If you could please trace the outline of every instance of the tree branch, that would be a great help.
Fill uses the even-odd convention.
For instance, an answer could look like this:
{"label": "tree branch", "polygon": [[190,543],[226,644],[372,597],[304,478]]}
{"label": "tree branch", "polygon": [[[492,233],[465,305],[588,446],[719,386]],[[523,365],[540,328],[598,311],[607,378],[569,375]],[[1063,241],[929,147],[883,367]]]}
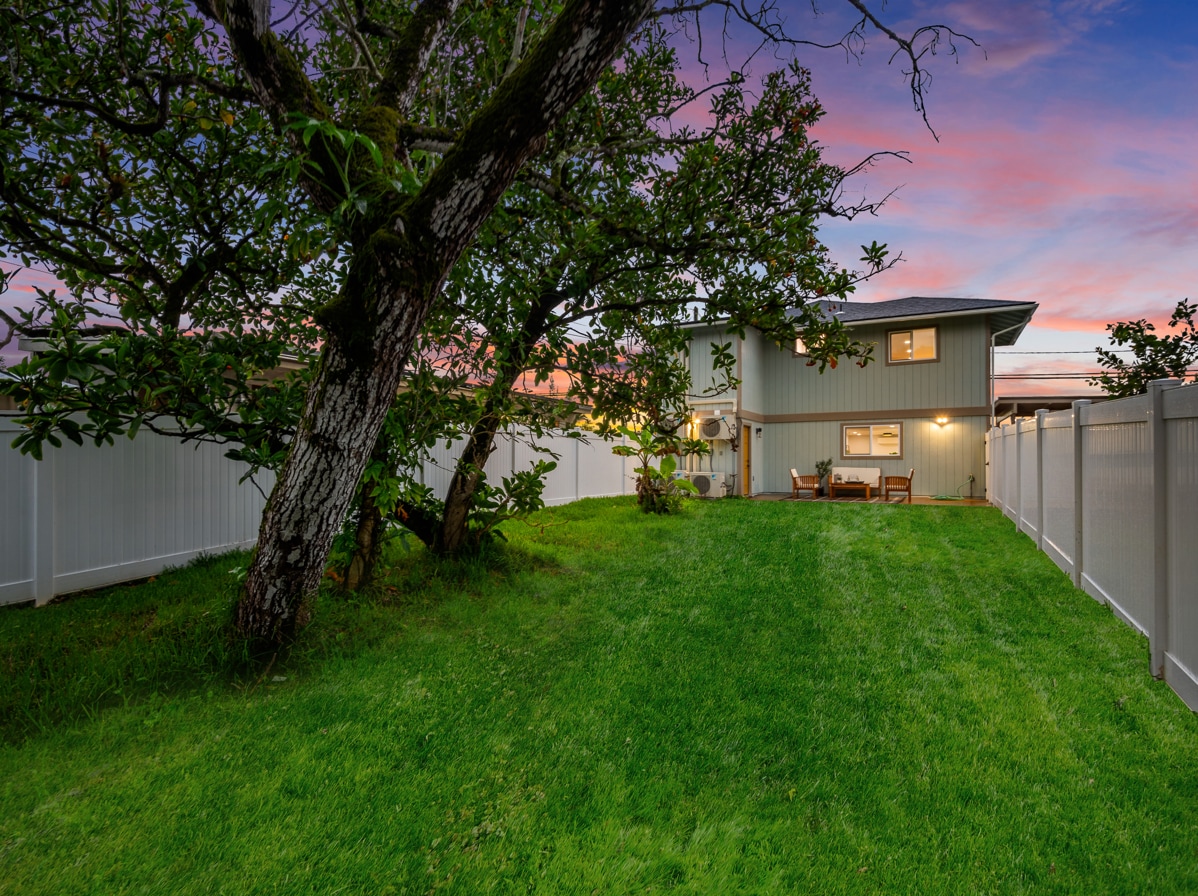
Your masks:
{"label": "tree branch", "polygon": [[423,0],[403,31],[396,36],[384,66],[384,73],[372,96],[372,105],[395,109],[403,118],[408,116],[421,79],[426,72],[431,58],[448,23],[460,6],[461,0]]}

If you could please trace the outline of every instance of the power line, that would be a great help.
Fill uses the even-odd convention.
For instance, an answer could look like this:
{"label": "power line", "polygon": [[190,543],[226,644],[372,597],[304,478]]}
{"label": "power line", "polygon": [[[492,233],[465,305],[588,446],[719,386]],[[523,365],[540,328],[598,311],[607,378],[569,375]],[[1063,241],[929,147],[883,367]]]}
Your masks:
{"label": "power line", "polygon": [[[999,351],[997,356],[1002,357],[1008,355],[1051,355],[1082,354],[1091,355],[1095,354],[1097,350],[1091,350],[1087,351],[1081,350],[1053,351],[1038,351],[1032,350],[1024,351]],[[1103,349],[1112,353],[1131,353],[1135,350],[1129,349]]]}
{"label": "power line", "polygon": [[[993,379],[1039,379],[1050,380],[1059,379],[1063,380],[1076,379],[1095,379],[1103,375],[1107,375],[1107,371],[1098,371],[1093,373],[1038,374],[1034,373],[1024,374],[994,374]],[[1184,372],[1183,377],[1198,377],[1198,368]]]}

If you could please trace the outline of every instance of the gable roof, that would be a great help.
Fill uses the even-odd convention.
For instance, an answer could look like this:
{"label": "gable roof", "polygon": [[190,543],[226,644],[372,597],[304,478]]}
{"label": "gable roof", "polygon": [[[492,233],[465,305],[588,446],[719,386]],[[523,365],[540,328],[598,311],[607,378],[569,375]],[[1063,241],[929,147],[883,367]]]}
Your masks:
{"label": "gable roof", "polygon": [[880,302],[853,302],[820,300],[818,304],[827,316],[834,316],[848,326],[867,323],[913,321],[950,317],[984,315],[989,318],[991,332],[995,337],[995,345],[1013,345],[1038,307],[1038,303],[966,298],[907,297]]}

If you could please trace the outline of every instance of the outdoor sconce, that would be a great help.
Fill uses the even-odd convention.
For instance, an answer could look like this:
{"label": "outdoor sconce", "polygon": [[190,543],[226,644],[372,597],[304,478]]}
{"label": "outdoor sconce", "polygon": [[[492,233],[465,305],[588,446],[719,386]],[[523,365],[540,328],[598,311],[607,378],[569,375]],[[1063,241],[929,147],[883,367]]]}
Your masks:
{"label": "outdoor sconce", "polygon": [[940,415],[935,418],[935,423],[939,426],[943,427],[945,425],[949,422],[949,418],[944,415]]}
{"label": "outdoor sconce", "polygon": [[756,437],[760,439],[762,437],[763,429],[764,428],[758,427],[755,430]]}

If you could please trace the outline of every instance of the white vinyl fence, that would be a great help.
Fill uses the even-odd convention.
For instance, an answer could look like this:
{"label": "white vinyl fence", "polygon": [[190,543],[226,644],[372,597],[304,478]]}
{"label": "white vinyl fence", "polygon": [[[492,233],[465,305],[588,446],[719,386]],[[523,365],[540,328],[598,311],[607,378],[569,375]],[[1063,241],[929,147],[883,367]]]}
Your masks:
{"label": "white vinyl fence", "polygon": [[1147,395],[1096,404],[1078,400],[1070,411],[1038,412],[1035,418],[991,430],[988,495],[1077,585],[1149,639],[1152,673],[1166,680],[1191,709],[1198,710],[1198,386],[1166,380],[1153,382]]}
{"label": "white vinyl fence", "polygon": [[[115,584],[155,574],[167,567],[180,565],[202,554],[252,546],[274,475],[267,474],[239,483],[247,468],[224,457],[223,446],[191,443],[143,432],[134,440],[118,438],[113,446],[46,446],[44,460],[38,462],[9,447],[19,430],[10,417],[0,418],[0,604],[34,601],[42,604],[57,595]],[[543,496],[547,505],[562,504],[581,498],[626,494],[636,490],[631,471],[636,461],[612,455],[610,443],[555,436],[537,442],[560,456],[557,468],[549,474]],[[504,436],[487,465],[488,478],[497,483],[514,470],[528,469],[539,459],[548,459],[518,440]],[[443,498],[460,446],[441,446],[420,475]]]}

